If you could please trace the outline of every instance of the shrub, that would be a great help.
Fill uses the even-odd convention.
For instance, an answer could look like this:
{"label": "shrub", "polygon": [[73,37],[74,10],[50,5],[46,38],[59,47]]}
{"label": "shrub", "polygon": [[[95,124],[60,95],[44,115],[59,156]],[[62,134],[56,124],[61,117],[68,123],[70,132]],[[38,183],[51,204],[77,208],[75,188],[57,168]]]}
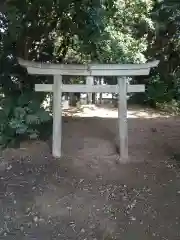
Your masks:
{"label": "shrub", "polygon": [[147,92],[146,94],[147,98],[147,102],[151,105],[155,107],[156,107],[156,103],[160,103],[169,102],[173,99],[173,92],[171,88],[170,90],[168,86],[165,82],[161,81],[160,76],[158,75],[154,76],[152,76],[151,81],[150,81],[148,86],[147,87]]}
{"label": "shrub", "polygon": [[11,143],[14,144],[18,139],[27,138],[32,139],[36,139],[40,136],[40,132],[38,129],[39,126],[50,121],[51,119],[50,115],[41,105],[41,101],[33,96],[33,93],[29,94],[25,93],[27,94],[22,94],[18,97],[14,96],[9,97],[1,97],[0,104],[1,107],[0,112],[0,145],[4,147]]}

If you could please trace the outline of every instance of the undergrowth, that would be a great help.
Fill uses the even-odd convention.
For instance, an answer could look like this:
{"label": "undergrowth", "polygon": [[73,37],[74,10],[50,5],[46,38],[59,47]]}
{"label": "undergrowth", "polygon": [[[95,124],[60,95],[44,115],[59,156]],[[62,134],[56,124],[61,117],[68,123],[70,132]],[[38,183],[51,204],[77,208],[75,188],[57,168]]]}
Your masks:
{"label": "undergrowth", "polygon": [[33,97],[33,94],[22,94],[17,97],[13,96],[9,97],[1,97],[0,102],[0,146],[2,147],[13,146],[22,140],[26,139],[35,140],[40,138],[45,137],[45,135],[49,133],[49,126],[52,122],[51,116],[41,105],[41,101]]}

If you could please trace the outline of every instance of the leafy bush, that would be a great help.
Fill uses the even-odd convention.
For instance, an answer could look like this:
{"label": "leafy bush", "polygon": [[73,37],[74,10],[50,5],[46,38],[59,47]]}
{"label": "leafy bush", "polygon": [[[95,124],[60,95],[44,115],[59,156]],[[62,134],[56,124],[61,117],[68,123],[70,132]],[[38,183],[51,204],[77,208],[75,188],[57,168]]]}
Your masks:
{"label": "leafy bush", "polygon": [[159,75],[151,76],[151,80],[147,88],[146,97],[146,101],[149,105],[158,109],[164,112],[172,114],[179,114],[180,112],[180,106],[179,95],[180,97],[179,90],[179,85],[178,78],[175,76],[169,75],[168,81],[164,81],[164,79],[161,79]]}
{"label": "leafy bush", "polygon": [[171,102],[174,97],[174,90],[168,86],[165,82],[161,80],[159,75],[157,75],[151,77],[151,81],[149,83],[147,87],[146,93],[146,97],[145,101],[151,106],[153,107],[157,107],[157,103],[158,104],[164,103]]}
{"label": "leafy bush", "polygon": [[[180,86],[180,82],[177,76],[168,75],[166,79],[161,76],[158,73],[157,75],[151,76],[148,81],[144,82],[146,87],[146,92],[144,93],[138,93],[130,95],[128,102],[132,104],[144,104],[154,108],[157,108],[164,111],[171,113],[176,113],[180,111],[180,90],[179,92]],[[136,82],[134,83],[138,83],[140,82]]]}
{"label": "leafy bush", "polygon": [[22,94],[18,97],[13,96],[11,97],[2,97],[0,101],[1,108],[0,111],[0,146],[6,146],[11,143],[14,144],[18,139],[27,138],[32,139],[36,139],[40,137],[40,133],[37,127],[52,120],[49,114],[45,109],[41,107],[41,103],[39,99],[33,97],[33,93],[29,94]]}

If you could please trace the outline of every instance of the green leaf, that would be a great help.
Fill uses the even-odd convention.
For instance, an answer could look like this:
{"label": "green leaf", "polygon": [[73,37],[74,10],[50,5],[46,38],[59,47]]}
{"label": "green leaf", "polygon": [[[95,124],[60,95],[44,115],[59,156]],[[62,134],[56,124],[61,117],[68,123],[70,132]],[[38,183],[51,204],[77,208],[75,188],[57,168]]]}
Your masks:
{"label": "green leaf", "polygon": [[38,116],[34,114],[35,115],[32,114],[30,114],[26,116],[26,122],[28,125],[31,124],[39,124],[40,122]]}
{"label": "green leaf", "polygon": [[1,101],[1,106],[6,116],[8,117],[13,108],[13,102],[11,98],[6,98]]}
{"label": "green leaf", "polygon": [[44,122],[46,122],[50,120],[51,118],[48,112],[43,109],[40,109],[37,113],[37,115],[41,123]]}
{"label": "green leaf", "polygon": [[7,117],[3,109],[0,109],[0,124],[1,124],[7,121]]}
{"label": "green leaf", "polygon": [[16,129],[16,134],[21,134],[19,135],[24,134],[27,132],[28,126],[24,124],[20,124],[22,125],[18,125]]}
{"label": "green leaf", "polygon": [[26,113],[26,109],[21,107],[16,107],[14,110],[14,114],[15,118],[19,119],[23,119],[25,117]]}

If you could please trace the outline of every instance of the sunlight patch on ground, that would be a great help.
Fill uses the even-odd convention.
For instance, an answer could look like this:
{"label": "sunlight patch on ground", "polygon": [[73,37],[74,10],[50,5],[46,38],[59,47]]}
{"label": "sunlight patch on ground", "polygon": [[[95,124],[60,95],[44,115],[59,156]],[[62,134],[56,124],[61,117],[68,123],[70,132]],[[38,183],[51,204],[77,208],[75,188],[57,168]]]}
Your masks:
{"label": "sunlight patch on ground", "polygon": [[[107,106],[86,105],[85,105],[83,105],[77,108],[70,107],[69,109],[64,110],[64,114],[65,116],[84,117],[90,117],[109,118],[118,118],[118,110],[115,108],[114,108]],[[132,108],[128,109],[128,113],[127,114],[128,118],[153,118],[168,117],[167,115],[163,115],[160,113],[153,111],[155,110],[149,109],[145,109],[138,107],[140,108],[135,107],[137,108]]]}

